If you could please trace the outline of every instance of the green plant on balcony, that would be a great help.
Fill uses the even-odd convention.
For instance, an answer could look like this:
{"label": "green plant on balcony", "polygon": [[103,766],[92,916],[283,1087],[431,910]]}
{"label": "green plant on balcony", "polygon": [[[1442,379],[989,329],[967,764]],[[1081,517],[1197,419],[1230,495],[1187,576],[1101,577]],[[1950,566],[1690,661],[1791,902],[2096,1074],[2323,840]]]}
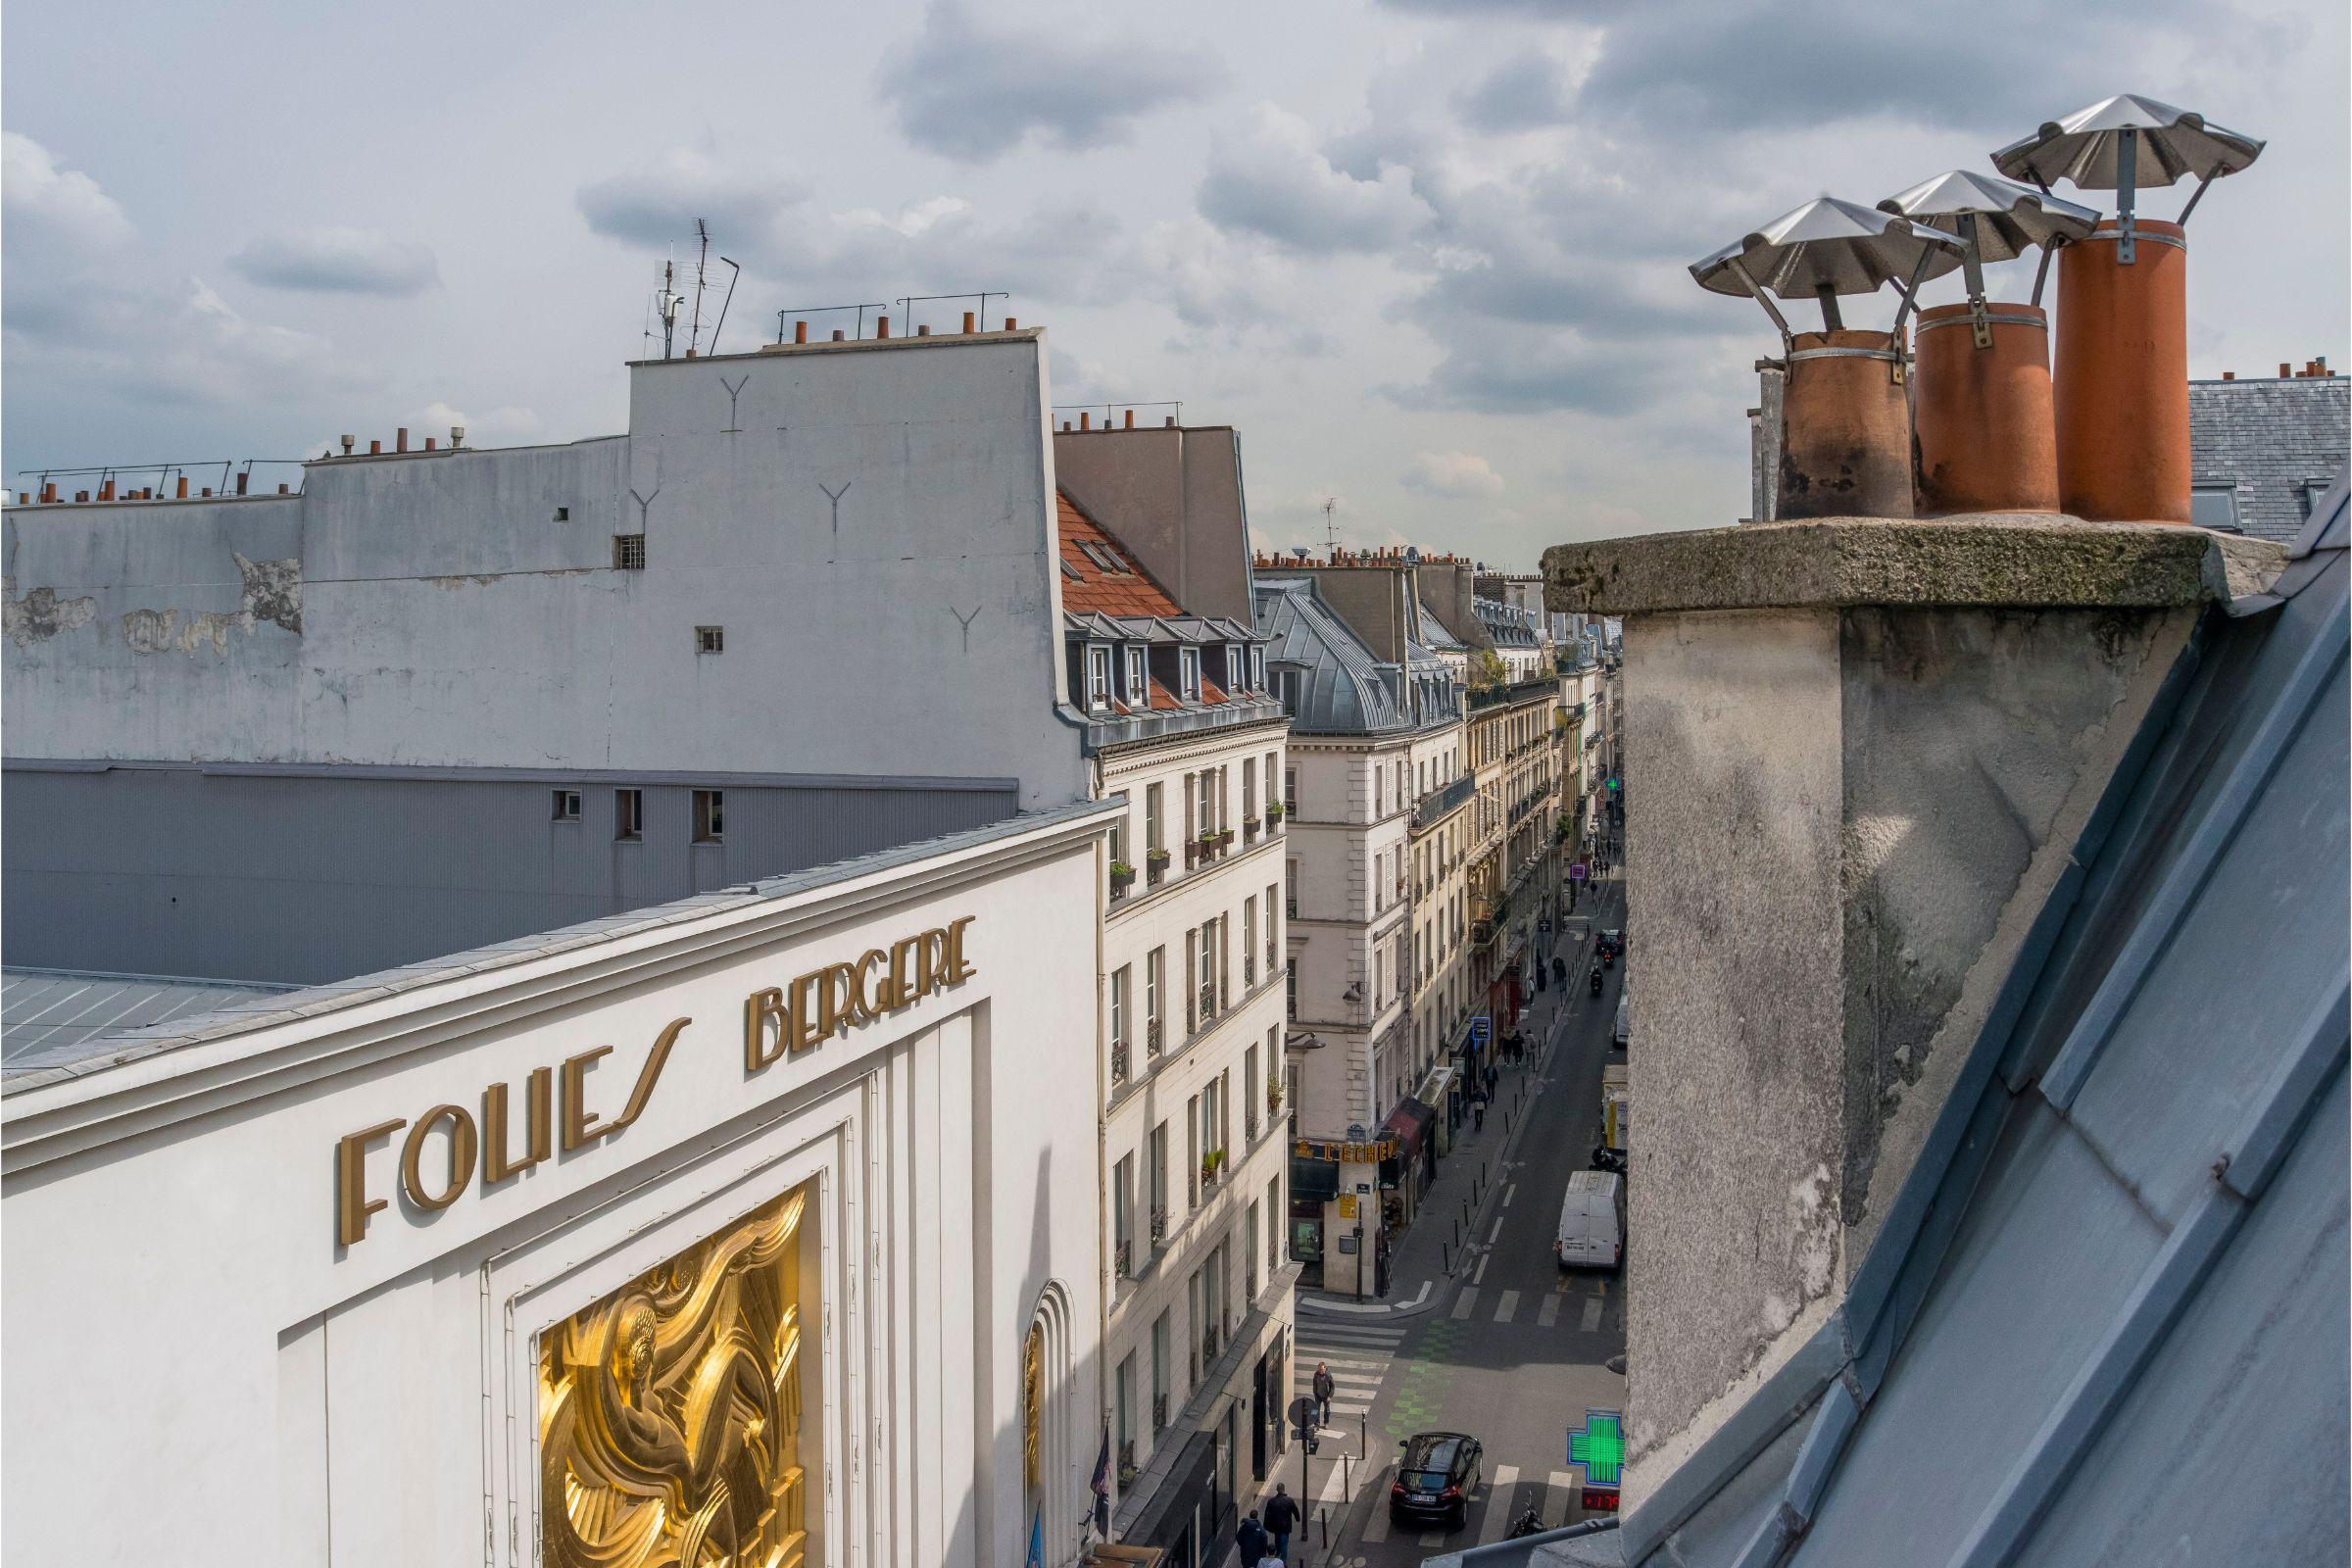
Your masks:
{"label": "green plant on balcony", "polygon": [[1279,1114],[1285,1098],[1285,1086],[1279,1070],[1268,1074],[1266,1089],[1266,1103],[1269,1116]]}
{"label": "green plant on balcony", "polygon": [[1154,846],[1147,850],[1147,863],[1152,866],[1164,866],[1171,858],[1171,852],[1165,848]]}
{"label": "green plant on balcony", "polygon": [[1277,823],[1282,820],[1286,813],[1286,808],[1282,802],[1276,801],[1268,804],[1265,810],[1265,816],[1270,823]]}

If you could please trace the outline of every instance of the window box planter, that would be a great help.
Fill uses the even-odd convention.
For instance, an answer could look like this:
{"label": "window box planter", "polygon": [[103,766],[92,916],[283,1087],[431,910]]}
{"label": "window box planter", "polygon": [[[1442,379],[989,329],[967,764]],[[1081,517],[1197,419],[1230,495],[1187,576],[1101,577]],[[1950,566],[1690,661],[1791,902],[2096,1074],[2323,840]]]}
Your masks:
{"label": "window box planter", "polygon": [[1115,896],[1122,896],[1135,879],[1136,873],[1133,866],[1123,861],[1113,861],[1109,865],[1109,884]]}
{"label": "window box planter", "polygon": [[1200,1184],[1203,1191],[1212,1190],[1219,1179],[1226,1162],[1226,1152],[1220,1149],[1208,1152],[1201,1159]]}
{"label": "window box planter", "polygon": [[1221,851],[1228,848],[1235,842],[1236,836],[1235,829],[1225,829],[1216,835],[1216,847]]}
{"label": "window box planter", "polygon": [[1163,880],[1171,858],[1169,850],[1153,847],[1147,852],[1146,872],[1148,885],[1156,886]]}
{"label": "window box planter", "polygon": [[1130,1075],[1130,1046],[1124,1042],[1118,1042],[1113,1045],[1111,1053],[1111,1070],[1114,1083],[1125,1083]]}
{"label": "window box planter", "polygon": [[1278,1071],[1269,1073],[1266,1085],[1266,1105],[1269,1116],[1280,1115],[1285,1096],[1285,1087],[1281,1075]]}
{"label": "window box planter", "polygon": [[1151,1211],[1149,1223],[1152,1242],[1156,1247],[1165,1242],[1168,1228],[1168,1215],[1164,1208],[1155,1207]]}
{"label": "window box planter", "polygon": [[1274,802],[1267,806],[1265,813],[1266,820],[1270,826],[1278,827],[1287,813],[1287,806],[1281,802]]}

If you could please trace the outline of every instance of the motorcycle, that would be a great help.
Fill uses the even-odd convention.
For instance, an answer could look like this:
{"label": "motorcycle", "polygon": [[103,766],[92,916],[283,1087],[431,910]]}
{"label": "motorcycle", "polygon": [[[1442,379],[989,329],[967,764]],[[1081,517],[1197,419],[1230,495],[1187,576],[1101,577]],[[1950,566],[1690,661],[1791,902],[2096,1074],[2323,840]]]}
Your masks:
{"label": "motorcycle", "polygon": [[1523,1513],[1513,1522],[1506,1539],[1521,1539],[1542,1534],[1547,1529],[1539,1510],[1531,1507]]}
{"label": "motorcycle", "polygon": [[1601,1146],[1594,1149],[1590,1164],[1592,1169],[1623,1175],[1627,1173],[1627,1155],[1625,1152]]}
{"label": "motorcycle", "polygon": [[1596,998],[1602,995],[1604,984],[1603,976],[1600,968],[1595,968],[1591,974],[1591,994]]}

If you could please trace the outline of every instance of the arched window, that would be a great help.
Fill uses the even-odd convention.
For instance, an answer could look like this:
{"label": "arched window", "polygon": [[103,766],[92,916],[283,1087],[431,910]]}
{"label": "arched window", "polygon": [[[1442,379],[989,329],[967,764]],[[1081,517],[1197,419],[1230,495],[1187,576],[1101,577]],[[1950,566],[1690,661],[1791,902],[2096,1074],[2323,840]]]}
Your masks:
{"label": "arched window", "polygon": [[1021,1524],[1024,1545],[1033,1523],[1041,1520],[1048,1563],[1075,1558],[1086,1544],[1087,1527],[1073,1503],[1082,1497],[1090,1477],[1079,1472],[1077,1412],[1073,1377],[1071,1313],[1066,1293],[1058,1282],[1047,1283],[1021,1343],[1020,1379],[1024,1516]]}

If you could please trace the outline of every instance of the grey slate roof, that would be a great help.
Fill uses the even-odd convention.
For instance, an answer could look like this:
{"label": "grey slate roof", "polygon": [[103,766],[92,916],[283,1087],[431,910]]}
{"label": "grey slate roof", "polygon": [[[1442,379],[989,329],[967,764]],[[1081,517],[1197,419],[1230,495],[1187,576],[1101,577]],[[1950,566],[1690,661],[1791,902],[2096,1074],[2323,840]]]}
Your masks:
{"label": "grey slate roof", "polygon": [[1431,651],[1439,653],[1467,653],[1468,646],[1452,635],[1439,619],[1435,612],[1423,604],[1418,618],[1421,642]]}
{"label": "grey slate roof", "polygon": [[2352,456],[2352,378],[2339,376],[2190,381],[2192,484],[2234,484],[2240,529],[2248,535],[2291,543],[2305,524],[2304,490],[2315,479],[2323,489]]}
{"label": "grey slate roof", "polygon": [[[564,951],[591,947],[620,936],[699,919],[729,907],[814,890],[1113,808],[1108,804],[1081,801],[779,875],[324,985],[270,988],[240,983],[229,988],[239,999],[213,1001],[204,1011],[161,1013],[161,1021],[91,1032],[77,1042],[54,1041],[33,1059],[18,1059],[12,1037],[0,1081],[9,1095],[97,1072],[204,1040],[245,1033],[281,1021],[315,1015],[471,973],[491,970]],[[151,984],[213,987],[218,982],[154,980]]]}
{"label": "grey slate roof", "polygon": [[[1294,734],[1364,735],[1411,732],[1416,726],[1413,717],[1398,701],[1389,682],[1396,667],[1378,659],[1321,598],[1312,579],[1258,576],[1253,590],[1257,629],[1267,640],[1268,670],[1297,669],[1301,687],[1291,722]],[[1451,680],[1442,661],[1418,644],[1408,644],[1408,670],[1412,677]],[[1452,712],[1433,712],[1421,727],[1436,727],[1454,721]]]}
{"label": "grey slate roof", "polygon": [[2211,613],[2076,848],[2076,865],[2040,916],[1915,1167],[1831,1322],[1609,1533],[1461,1554],[1463,1563],[1756,1565],[2245,1563],[2343,1562],[2352,1546],[2351,1469],[2352,1276],[2348,1276],[2348,901],[2352,903],[2346,485],[2340,472],[2272,593]]}
{"label": "grey slate roof", "polygon": [[26,968],[0,970],[0,1059],[9,1071],[33,1068],[86,1054],[97,1040],[297,989],[293,986]]}
{"label": "grey slate roof", "polygon": [[1480,597],[1473,600],[1473,611],[1496,647],[1535,648],[1541,645],[1530,615],[1515,607],[1499,601]]}

